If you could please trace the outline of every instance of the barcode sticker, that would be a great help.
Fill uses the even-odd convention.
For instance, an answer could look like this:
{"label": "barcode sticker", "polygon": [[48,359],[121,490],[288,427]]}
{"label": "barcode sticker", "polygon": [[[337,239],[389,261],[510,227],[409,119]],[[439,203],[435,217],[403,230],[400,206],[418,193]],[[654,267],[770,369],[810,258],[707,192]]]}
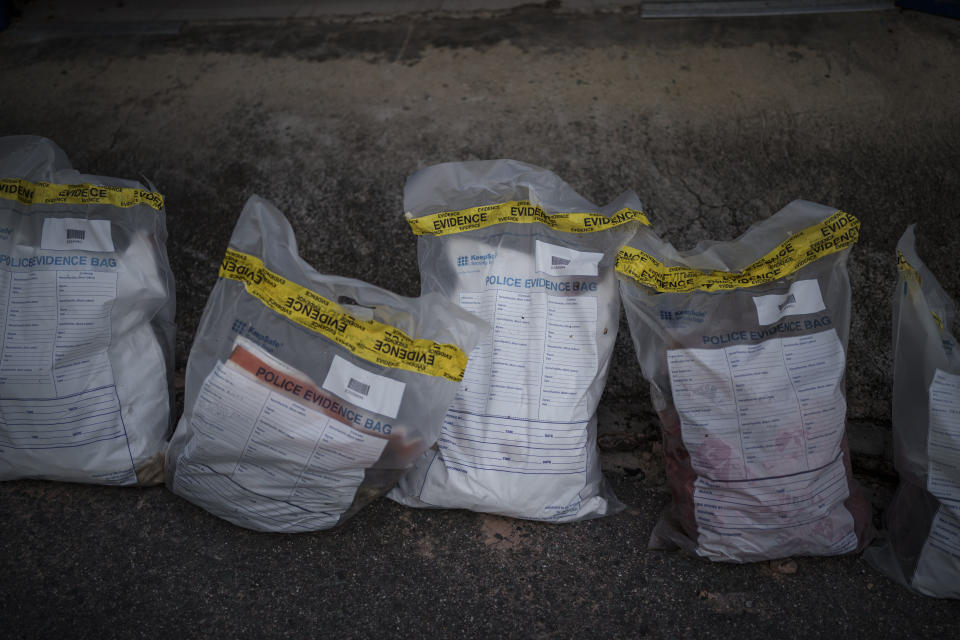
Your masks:
{"label": "barcode sticker", "polygon": [[535,248],[536,254],[536,268],[538,272],[554,276],[598,276],[599,263],[603,257],[602,253],[576,251],[569,248],[555,245],[537,240]]}
{"label": "barcode sticker", "polygon": [[795,295],[791,293],[792,294],[788,294],[787,299],[783,302],[778,305],[778,309],[781,313],[788,307],[796,303],[797,301]]}
{"label": "barcode sticker", "polygon": [[73,218],[49,218],[44,220],[41,239],[41,250],[69,251],[114,252],[111,230],[111,224],[110,220]]}
{"label": "barcode sticker", "polygon": [[358,393],[364,396],[369,395],[370,388],[370,384],[365,384],[353,378],[350,378],[347,387],[350,390]]}
{"label": "barcode sticker", "polygon": [[773,324],[783,317],[794,315],[800,315],[822,311],[825,306],[817,279],[795,281],[786,293],[754,297],[753,300],[758,312],[758,323],[763,326]]}
{"label": "barcode sticker", "polygon": [[405,383],[391,378],[373,373],[353,364],[340,356],[335,356],[322,386],[326,390],[355,405],[373,412],[393,418],[397,417],[399,409],[405,389]]}

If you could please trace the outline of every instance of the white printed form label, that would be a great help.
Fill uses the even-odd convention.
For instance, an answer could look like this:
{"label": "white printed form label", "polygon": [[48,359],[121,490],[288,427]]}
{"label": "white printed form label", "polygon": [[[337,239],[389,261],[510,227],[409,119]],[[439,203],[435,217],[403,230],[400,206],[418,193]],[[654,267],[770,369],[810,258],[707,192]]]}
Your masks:
{"label": "white printed form label", "polygon": [[368,468],[378,460],[387,443],[386,439],[365,434],[284,394],[272,391],[238,367],[229,363],[217,365],[204,382],[199,392],[191,423],[195,433],[178,460],[173,488],[214,514],[261,529],[282,530],[313,530],[332,527],[350,506]]}
{"label": "white printed form label", "polygon": [[453,472],[447,479],[429,473],[419,498],[430,504],[464,504],[450,497],[462,489],[461,499],[473,501],[489,496],[488,508],[502,508],[507,501],[517,516],[535,518],[561,517],[578,505],[545,501],[564,494],[574,501],[584,482],[587,458],[586,445],[589,414],[585,394],[598,369],[597,332],[597,298],[590,296],[571,297],[493,289],[460,295],[460,306],[491,323],[494,333],[472,351],[464,377],[454,403],[446,415],[438,445],[447,469]]}
{"label": "white printed form label", "polygon": [[716,349],[668,350],[668,363],[674,401],[681,420],[683,441],[690,454],[692,466],[698,475],[694,490],[695,514],[700,534],[699,544],[704,554],[719,557],[738,557],[775,548],[786,554],[841,554],[856,548],[852,517],[841,504],[849,495],[841,447],[847,407],[840,387],[845,361],[842,346],[834,329],[821,333]]}
{"label": "white printed form label", "polygon": [[811,279],[794,282],[787,293],[759,296],[753,298],[758,314],[758,323],[763,326],[773,324],[782,318],[787,316],[814,313],[824,310],[825,306],[817,279]]}
{"label": "white printed form label", "polygon": [[554,276],[597,276],[599,272],[599,264],[603,257],[603,253],[578,251],[569,248],[547,243],[537,240],[535,244],[536,268],[538,272]]}
{"label": "white printed form label", "polygon": [[114,246],[112,241],[111,224],[110,220],[94,219],[49,218],[44,220],[42,229],[41,250],[71,251],[114,252]]}
{"label": "white printed form label", "polygon": [[960,376],[937,370],[929,390],[930,423],[928,439],[928,490],[942,503],[930,534],[930,545],[960,558]]}
{"label": "white printed form label", "polygon": [[405,389],[405,383],[388,377],[375,374],[353,364],[336,354],[323,384],[323,388],[360,407],[393,418],[397,417]]}
{"label": "white printed form label", "polygon": [[960,572],[960,517],[942,502],[935,514],[927,539],[922,549],[910,582],[911,586],[923,593],[937,597],[960,598],[960,581],[956,580]]}
{"label": "white printed form label", "polygon": [[[10,259],[11,268],[0,267],[0,475],[47,477],[108,483],[136,482],[107,351],[111,341],[110,315],[116,295],[117,275],[114,271],[85,270],[85,256],[17,256]],[[93,457],[90,446],[96,448],[97,477],[82,475]]]}

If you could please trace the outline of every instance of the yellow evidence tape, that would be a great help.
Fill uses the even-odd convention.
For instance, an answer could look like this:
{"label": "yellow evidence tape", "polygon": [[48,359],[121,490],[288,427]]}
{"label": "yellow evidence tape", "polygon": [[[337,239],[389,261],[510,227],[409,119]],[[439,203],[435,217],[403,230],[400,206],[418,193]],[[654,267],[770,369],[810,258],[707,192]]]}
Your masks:
{"label": "yellow evidence tape", "polygon": [[158,211],[164,208],[164,199],[161,194],[147,190],[124,187],[96,185],[86,183],[65,185],[42,182],[36,183],[14,178],[0,179],[0,198],[16,201],[24,205],[47,204],[77,204],[81,205],[104,204],[125,208],[143,204],[149,206]]}
{"label": "yellow evidence tape", "polygon": [[820,224],[809,227],[791,236],[767,254],[740,272],[714,271],[703,271],[681,266],[668,267],[650,255],[636,248],[625,246],[618,253],[616,271],[659,292],[717,291],[753,287],[785,277],[816,260],[845,249],[856,243],[859,236],[860,222],[852,215],[838,210]]}
{"label": "yellow evidence tape", "polygon": [[[922,286],[922,277],[918,271],[908,262],[902,252],[897,251],[897,267],[905,280],[915,282],[917,286]],[[935,311],[931,310],[930,312],[940,331],[944,331],[945,327],[943,320]]]}
{"label": "yellow evidence tape", "polygon": [[902,252],[897,251],[897,268],[902,274],[904,278],[915,281],[918,285],[922,285],[922,277],[919,273],[906,259]]}
{"label": "yellow evidence tape", "polygon": [[476,207],[458,211],[441,212],[410,219],[408,220],[414,235],[427,235],[442,236],[480,229],[503,223],[539,223],[556,230],[574,233],[586,233],[605,230],[635,220],[646,226],[650,226],[650,222],[642,211],[624,208],[609,217],[596,213],[560,213],[548,214],[540,207],[525,200],[520,200]]}
{"label": "yellow evidence tape", "polygon": [[455,345],[435,342],[427,339],[414,339],[399,329],[373,320],[359,320],[343,310],[339,305],[267,269],[259,258],[228,248],[219,271],[220,277],[242,282],[247,292],[273,311],[312,331],[332,340],[357,356],[375,364],[444,378],[458,382],[462,380],[468,359],[467,354]]}

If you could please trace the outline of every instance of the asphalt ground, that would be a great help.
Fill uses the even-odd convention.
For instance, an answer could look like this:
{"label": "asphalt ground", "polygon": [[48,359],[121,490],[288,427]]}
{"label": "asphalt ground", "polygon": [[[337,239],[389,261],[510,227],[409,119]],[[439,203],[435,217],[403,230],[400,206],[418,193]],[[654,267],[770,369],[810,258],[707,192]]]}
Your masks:
{"label": "asphalt ground", "polygon": [[[956,204],[960,199],[960,23],[912,12],[712,20],[645,21],[630,11],[577,15],[530,7],[467,17],[421,14],[390,18],[177,23],[164,29],[93,27],[60,38],[12,29],[0,34],[0,134],[38,134],[54,139],[82,172],[148,179],[166,196],[171,260],[178,283],[178,370],[183,370],[193,334],[237,214],[250,193],[269,198],[291,218],[303,256],[320,271],[357,277],[411,296],[418,292],[415,242],[401,216],[403,179],[419,168],[442,161],[510,157],[550,168],[594,202],[606,202],[627,188],[638,191],[656,228],[678,247],[735,236],[797,197],[848,210],[862,220],[861,240],[849,260],[855,300],[846,381],[855,469],[880,514],[896,481],[889,463],[890,393],[890,299],[895,273],[894,246],[908,223],[917,222],[921,254],[946,288],[960,297]],[[119,489],[29,481],[0,483],[0,614],[7,637],[408,636],[799,637],[953,637],[960,604],[915,596],[878,574],[857,557],[796,560],[795,574],[769,564],[715,565],[679,554],[646,551],[646,539],[666,501],[656,420],[623,322],[599,418],[605,471],[628,510],[608,519],[553,526],[456,511],[415,511],[379,500],[336,531],[288,536],[251,533],[214,518],[163,489]]]}

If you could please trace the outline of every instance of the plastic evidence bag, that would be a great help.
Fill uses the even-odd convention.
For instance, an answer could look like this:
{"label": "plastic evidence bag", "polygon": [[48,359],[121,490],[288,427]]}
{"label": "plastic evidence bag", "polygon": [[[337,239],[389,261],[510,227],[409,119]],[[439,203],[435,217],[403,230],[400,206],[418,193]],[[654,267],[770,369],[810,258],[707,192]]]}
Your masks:
{"label": "plastic evidence bag", "polygon": [[474,349],[462,384],[445,418],[437,448],[427,453],[388,496],[408,506],[462,508],[534,520],[569,521],[602,516],[621,509],[602,476],[596,444],[596,409],[604,386],[618,327],[619,298],[613,269],[617,250],[634,234],[640,221],[647,223],[635,194],[627,193],[604,208],[586,201],[550,171],[516,161],[502,160],[441,164],[421,170],[407,180],[403,203],[416,236],[423,294],[436,293],[489,321],[494,332]]}
{"label": "plastic evidence bag", "polygon": [[413,461],[438,439],[442,419],[466,367],[468,353],[490,329],[485,322],[437,296],[406,298],[358,280],[319,274],[299,257],[292,228],[282,214],[268,202],[253,195],[242,211],[199,326],[187,364],[185,409],[168,449],[166,483],[174,493],[237,525],[261,531],[292,532],[326,529],[336,525],[391,488]]}
{"label": "plastic evidence bag", "polygon": [[31,478],[115,485],[155,484],[162,481],[162,454],[171,422],[175,298],[173,277],[167,260],[164,198],[136,182],[77,173],[60,147],[46,138],[18,136],[0,138],[0,480]]}
{"label": "plastic evidence bag", "polygon": [[895,465],[900,476],[900,484],[884,517],[888,535],[882,544],[866,549],[865,560],[895,580],[926,596],[960,598],[960,349],[951,329],[955,325],[957,316],[954,303],[916,253],[914,228],[911,224],[897,245],[898,280],[893,299],[893,340],[894,362],[893,399],[893,432]]}
{"label": "plastic evidence bag", "polygon": [[852,475],[845,431],[846,408],[844,379],[851,301],[846,259],[858,236],[859,222],[847,213],[804,201],[794,201],[769,219],[753,225],[743,236],[730,242],[704,243],[684,253],[643,229],[619,255],[617,265],[626,314],[643,375],[650,382],[652,399],[661,421],[667,480],[673,497],[651,535],[650,548],[684,548],[710,560],[744,562],[800,555],[833,555],[853,552],[865,546],[872,532],[869,507]]}

